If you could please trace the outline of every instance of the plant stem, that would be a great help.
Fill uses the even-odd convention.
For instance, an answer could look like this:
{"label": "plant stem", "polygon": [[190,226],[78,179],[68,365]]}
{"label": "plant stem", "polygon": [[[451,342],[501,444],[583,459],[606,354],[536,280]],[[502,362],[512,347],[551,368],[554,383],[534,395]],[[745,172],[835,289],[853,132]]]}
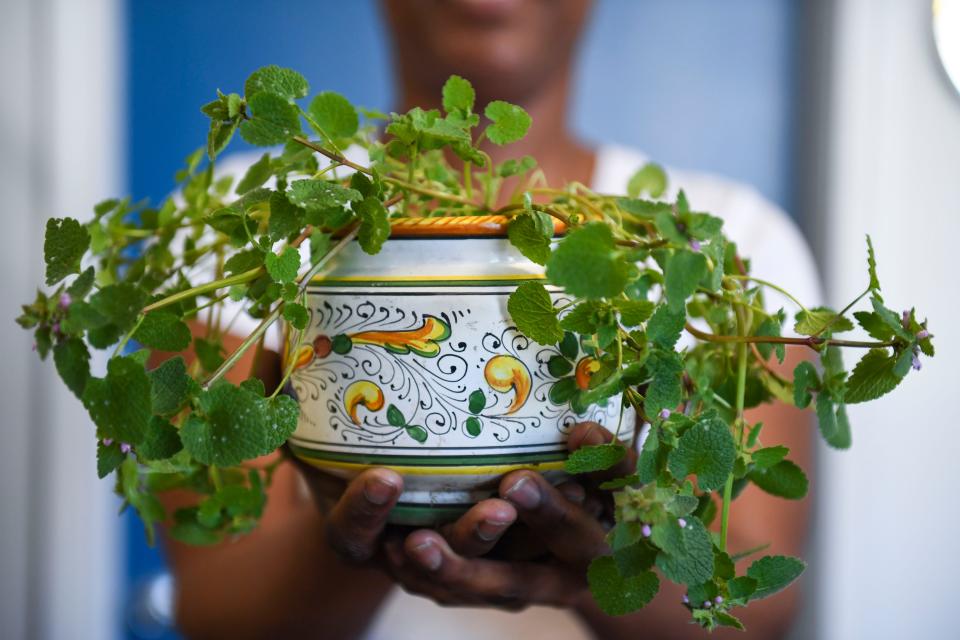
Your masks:
{"label": "plant stem", "polygon": [[132,329],[126,333],[121,341],[117,345],[111,357],[111,359],[121,354],[124,348],[134,334],[141,325],[145,318],[145,314],[141,313]]}
{"label": "plant stem", "polygon": [[[249,347],[255,344],[266,331],[272,323],[279,318],[283,304],[281,303],[276,306],[258,325],[253,331],[241,344],[220,366],[203,385],[204,390],[208,389],[214,383],[229,371],[243,355]],[[351,230],[342,238],[309,270],[299,279],[298,293],[302,295],[313,278],[327,263],[334,256],[339,252],[356,237],[359,225],[354,224]]]}
{"label": "plant stem", "polygon": [[698,330],[688,323],[684,326],[688,333],[699,339],[711,342],[726,343],[784,344],[789,345],[805,346],[815,350],[822,345],[861,348],[882,348],[896,346],[896,341],[875,342],[828,339],[814,337],[798,338],[775,336],[732,336],[712,334]]}
{"label": "plant stem", "polygon": [[245,283],[253,280],[262,275],[264,271],[264,267],[258,267],[242,273],[179,292],[146,306],[142,311],[144,314],[196,296],[212,292],[222,288]]}
{"label": "plant stem", "polygon": [[756,278],[752,276],[744,275],[729,274],[723,277],[739,280],[749,280],[772,289],[779,292],[788,298],[798,306],[802,310],[806,312],[810,311],[799,300],[787,291],[775,284],[768,281]]}
{"label": "plant stem", "polygon": [[[735,405],[735,430],[737,434],[737,457],[741,452],[742,447],[743,421],[743,415],[745,400],[746,372],[747,368],[747,343],[741,341],[737,346],[737,383]],[[720,548],[724,553],[727,547],[729,516],[734,480],[732,470],[726,481],[723,496],[721,518]],[[738,323],[741,334],[747,330],[743,321],[742,314],[738,313]]]}

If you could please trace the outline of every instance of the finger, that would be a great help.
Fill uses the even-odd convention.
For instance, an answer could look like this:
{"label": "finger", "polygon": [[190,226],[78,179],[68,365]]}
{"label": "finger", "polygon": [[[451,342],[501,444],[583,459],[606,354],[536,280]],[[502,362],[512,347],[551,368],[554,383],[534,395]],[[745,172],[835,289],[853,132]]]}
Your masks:
{"label": "finger", "polygon": [[583,505],[586,498],[586,491],[580,483],[570,480],[556,486],[557,490],[569,501],[578,505]]}
{"label": "finger", "polygon": [[[567,441],[568,450],[572,452],[582,447],[599,445],[611,442],[613,438],[613,434],[602,426],[594,422],[584,422],[576,425],[571,429]],[[627,446],[626,456],[611,468],[586,475],[595,482],[601,482],[608,479],[626,476],[636,472],[637,453],[634,447]]]}
{"label": "finger", "polygon": [[327,519],[326,530],[329,543],[337,553],[349,561],[358,562],[368,560],[377,551],[377,541],[385,525],[390,511],[396,502],[402,490],[402,478],[394,472],[386,469],[376,468],[365,471],[359,475],[349,484]]}
{"label": "finger", "polygon": [[524,470],[508,474],[500,483],[500,495],[515,505],[521,520],[537,535],[557,558],[566,563],[582,569],[594,558],[607,551],[603,527],[581,507],[569,501],[540,474]]}
{"label": "finger", "polygon": [[443,534],[452,548],[459,554],[468,557],[476,557],[488,553],[497,543],[505,531],[516,521],[517,515],[515,508],[509,502],[499,499],[487,499],[475,505],[455,522],[443,528]]}
{"label": "finger", "polygon": [[480,558],[470,559],[456,554],[438,533],[421,529],[407,537],[403,547],[411,565],[415,565],[423,575],[428,576],[434,587],[455,593],[461,601],[468,602],[478,599],[486,603],[508,608],[521,608],[529,604],[548,604],[556,606],[569,606],[583,588],[583,576],[556,565],[497,561]]}

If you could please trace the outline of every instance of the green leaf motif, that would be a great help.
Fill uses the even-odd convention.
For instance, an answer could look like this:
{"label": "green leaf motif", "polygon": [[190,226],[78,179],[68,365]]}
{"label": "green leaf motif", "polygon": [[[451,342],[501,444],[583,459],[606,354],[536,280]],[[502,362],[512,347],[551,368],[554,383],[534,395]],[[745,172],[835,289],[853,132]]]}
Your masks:
{"label": "green leaf motif", "polygon": [[548,215],[545,222],[542,217],[546,214],[532,213],[524,213],[513,218],[508,225],[508,236],[511,243],[516,248],[526,257],[537,264],[545,265],[550,257],[551,249],[551,239],[553,235],[553,225]]}
{"label": "green leaf motif", "polygon": [[736,454],[736,447],[728,425],[720,418],[707,418],[698,422],[681,436],[676,448],[668,456],[668,469],[676,479],[681,480],[692,474],[696,475],[698,485],[701,490],[716,490],[721,488],[732,470]]}
{"label": "green leaf motif", "polygon": [[475,91],[469,81],[457,75],[451,75],[445,83],[442,90],[442,101],[443,107],[446,112],[458,112],[466,115],[472,112],[475,100]]}
{"label": "green leaf motif", "polygon": [[406,419],[400,409],[391,403],[387,409],[387,420],[390,425],[396,427],[402,427],[406,425]]}
{"label": "green leaf motif", "polygon": [[701,253],[684,250],[678,250],[668,259],[665,270],[665,289],[670,309],[676,313],[683,311],[686,301],[696,290],[700,282],[707,275],[707,264],[706,257]]}
{"label": "green leaf motif", "polygon": [[500,100],[491,101],[486,107],[484,114],[493,123],[485,129],[486,137],[495,144],[504,145],[522,139],[526,134],[532,121],[526,111],[520,107]]}
{"label": "green leaf motif", "polygon": [[192,339],[192,335],[188,326],[180,319],[179,315],[168,311],[158,310],[146,314],[137,330],[133,335],[134,340],[148,347],[162,351],[179,352],[190,346]]}
{"label": "green leaf motif", "polygon": [[756,561],[748,568],[747,576],[756,581],[756,588],[750,596],[752,600],[762,599],[772,595],[784,589],[802,574],[806,566],[804,562],[796,558],[785,556],[767,556]]}
{"label": "green leaf motif", "polygon": [[142,365],[131,357],[116,357],[109,360],[106,378],[101,379],[93,377],[88,380],[83,395],[83,403],[97,427],[98,436],[135,445],[143,439],[152,413],[150,381]]}
{"label": "green leaf motif", "polygon": [[667,184],[667,177],[665,171],[660,165],[653,163],[647,163],[633,174],[629,180],[627,186],[627,192],[630,198],[637,198],[645,193],[654,198],[659,198],[665,191]]}
{"label": "green leaf motif", "polygon": [[611,468],[626,456],[626,448],[620,444],[613,443],[582,447],[572,452],[564,464],[564,470],[568,473],[574,474],[587,473],[604,470]]}
{"label": "green leaf motif", "polygon": [[507,307],[510,316],[522,333],[539,344],[546,345],[552,345],[559,341],[564,335],[556,316],[556,312],[549,294],[543,285],[538,282],[524,282],[509,296]]}
{"label": "green leaf motif", "polygon": [[636,576],[624,577],[619,572],[616,561],[613,556],[601,556],[592,561],[588,570],[588,582],[590,590],[599,607],[608,615],[615,616],[625,615],[641,609],[652,600],[659,590],[659,580],[654,572],[646,571]]}
{"label": "green leaf motif", "polygon": [[558,348],[563,356],[570,360],[575,360],[579,353],[579,340],[575,334],[568,331],[565,332],[562,340],[558,344]]}
{"label": "green leaf motif", "polygon": [[428,438],[428,433],[424,427],[417,425],[407,425],[405,428],[407,435],[417,442],[421,444],[425,443]]}
{"label": "green leaf motif", "polygon": [[470,393],[468,400],[468,409],[473,414],[480,414],[485,409],[487,401],[486,395],[484,393],[481,389],[477,389]]}
{"label": "green leaf motif", "polygon": [[878,398],[896,388],[902,379],[895,372],[897,356],[889,353],[886,349],[872,349],[864,355],[854,368],[850,377],[847,381],[846,390],[844,397],[845,402],[852,404],[868,401]]}
{"label": "green leaf motif", "polygon": [[70,274],[79,273],[81,268],[81,260],[90,245],[90,235],[86,228],[73,218],[49,219],[46,224],[44,247],[44,256],[46,267],[46,285],[54,285]]}
{"label": "green leaf motif", "polygon": [[473,437],[477,437],[482,431],[482,421],[478,418],[474,416],[469,416],[465,422],[465,430],[468,436]]}
{"label": "green leaf motif", "polygon": [[786,499],[797,500],[802,498],[807,494],[808,486],[808,480],[802,469],[790,460],[782,460],[776,464],[766,469],[756,469],[749,474],[750,481],[769,494]]}
{"label": "green leaf motif", "polygon": [[240,133],[242,138],[251,144],[259,146],[271,146],[285,143],[290,137],[301,132],[299,113],[296,106],[292,105],[283,98],[273,93],[259,92],[248,98],[248,104],[253,114],[253,119],[243,121],[240,125]]}
{"label": "green leaf motif", "polygon": [[358,114],[354,106],[343,96],[338,93],[329,91],[317,94],[310,103],[308,112],[312,121],[311,126],[315,123],[320,129],[316,132],[325,138],[335,140],[349,138],[356,134],[359,124]]}
{"label": "green leaf motif", "polygon": [[53,350],[54,362],[58,373],[65,384],[78,398],[82,399],[85,387],[90,376],[90,355],[83,341],[75,337],[68,337],[57,344]]}
{"label": "green leaf motif", "polygon": [[287,247],[280,256],[271,252],[266,255],[265,264],[268,273],[273,280],[280,283],[290,282],[294,281],[297,277],[300,265],[300,257],[299,252],[296,248]]}
{"label": "green leaf motif", "polygon": [[244,86],[244,92],[248,99],[259,92],[267,92],[281,97],[291,102],[297,99],[305,97],[309,92],[309,86],[305,78],[296,71],[274,65],[269,65],[256,70],[247,79]]}
{"label": "green leaf motif", "polygon": [[551,376],[555,378],[560,378],[570,373],[573,369],[573,365],[571,361],[560,355],[553,355],[547,362],[547,369]]}
{"label": "green leaf motif", "polygon": [[[605,223],[591,222],[570,232],[558,245],[547,262],[547,276],[552,283],[564,287],[569,294],[590,299],[611,298],[618,296],[636,272],[636,267],[626,259],[622,252],[617,250],[611,230]],[[589,270],[583,265],[590,265]]]}

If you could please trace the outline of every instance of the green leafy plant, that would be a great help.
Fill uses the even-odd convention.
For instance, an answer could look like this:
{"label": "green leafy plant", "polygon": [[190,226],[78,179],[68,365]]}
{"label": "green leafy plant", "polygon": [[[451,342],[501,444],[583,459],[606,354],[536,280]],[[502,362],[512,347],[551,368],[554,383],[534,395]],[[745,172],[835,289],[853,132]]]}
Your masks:
{"label": "green leafy plant", "polygon": [[[253,72],[240,93],[221,94],[201,109],[210,119],[208,141],[176,176],[180,193],[154,208],[124,200],[100,202],[85,225],[71,218],[48,221],[44,248],[47,292],[39,292],[17,321],[33,333],[40,358],[50,355],[66,386],[82,401],[96,425],[98,475],[117,471],[117,491],[139,514],[151,536],[155,524],[168,519],[156,493],[184,487],[200,495],[197,505],[174,512],[169,534],[185,543],[210,544],[253,528],[262,512],[272,469],[244,467],[244,462],[277,450],[295,430],[299,408],[293,399],[280,393],[294,363],[274,390],[253,377],[236,386],[223,379],[245,351],[262,348],[265,329],[282,317],[298,333],[306,328],[305,286],[343,246],[356,239],[365,252],[375,255],[389,236],[394,216],[508,215],[510,243],[544,268],[549,283],[565,290],[559,304],[539,282],[524,283],[510,296],[508,310],[520,330],[536,342],[559,349],[548,370],[556,377],[550,397],[577,410],[619,395],[649,427],[634,474],[604,484],[614,495],[617,522],[608,537],[611,554],[594,560],[587,579],[600,606],[612,616],[637,610],[654,598],[661,576],[687,587],[687,606],[697,624],[742,627],[730,610],[778,592],[802,573],[803,561],[781,556],[763,556],[738,577],[733,563],[752,552],[728,549],[730,504],[748,482],[785,500],[804,497],[808,481],[785,447],[760,441],[761,425],[745,421],[744,409],[775,399],[815,409],[821,434],[833,448],[849,447],[852,439],[845,405],[872,400],[894,389],[924,355],[933,356],[932,337],[913,309],[899,314],[885,307],[869,238],[866,290],[841,311],[807,307],[774,284],[753,276],[717,217],[691,209],[682,191],[673,203],[660,200],[667,178],[657,165],[643,166],[629,182],[626,196],[595,193],[580,183],[550,188],[529,156],[494,164],[479,146],[484,139],[501,146],[523,138],[531,121],[522,108],[498,100],[485,106],[483,128],[470,82],[455,76],[444,85],[442,110],[414,108],[403,114],[359,110],[338,93],[320,92],[305,105],[309,84],[293,70],[270,66]],[[251,144],[272,147],[238,180],[214,177],[214,161],[236,133]],[[626,455],[623,443],[579,449],[566,464],[571,474],[607,469]],[[231,321],[222,314],[225,300],[241,301],[259,324],[231,354],[222,343]],[[785,293],[799,309],[793,329],[800,338],[781,336],[787,314],[763,308],[767,288]],[[784,360],[786,345],[798,345],[818,354],[820,365],[801,361],[790,378],[778,374],[768,360]],[[91,372],[91,349],[113,349],[102,377]],[[388,419],[416,437],[426,435],[391,404]],[[843,347],[866,350],[850,373],[840,354]],[[345,157],[347,147],[364,148],[370,161],[364,166]],[[190,351],[194,359],[176,355],[153,367],[153,353]],[[841,339],[857,322],[871,341]],[[684,330],[698,339],[694,347],[676,350]],[[471,411],[481,410],[485,399],[479,390],[470,399]],[[299,247],[309,245],[309,265],[301,269]],[[567,228],[563,238],[554,239],[554,220]],[[483,426],[476,418],[466,429],[475,437]],[[498,206],[505,185],[512,188],[506,205]],[[447,161],[452,155],[463,162],[458,170]],[[719,514],[719,533],[707,528]]]}

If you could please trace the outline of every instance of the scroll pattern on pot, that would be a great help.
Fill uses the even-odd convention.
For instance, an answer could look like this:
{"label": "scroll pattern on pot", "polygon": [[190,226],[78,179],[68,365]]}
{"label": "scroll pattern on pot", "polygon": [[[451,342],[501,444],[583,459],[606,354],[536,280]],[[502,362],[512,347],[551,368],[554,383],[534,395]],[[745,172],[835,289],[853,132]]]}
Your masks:
{"label": "scroll pattern on pot", "polygon": [[[339,442],[380,446],[448,443],[452,441],[504,443],[529,430],[555,429],[565,434],[575,423],[586,419],[608,424],[620,414],[602,406],[581,407],[549,389],[570,384],[548,364],[563,346],[547,350],[533,343],[508,322],[477,318],[470,305],[429,312],[418,310],[399,293],[393,301],[380,303],[351,296],[325,294],[313,307],[306,343],[290,346],[288,356],[295,361],[290,387],[298,399],[321,403],[322,416],[301,414],[302,421],[325,421],[327,437]],[[588,381],[589,372],[580,374],[580,381]]]}

